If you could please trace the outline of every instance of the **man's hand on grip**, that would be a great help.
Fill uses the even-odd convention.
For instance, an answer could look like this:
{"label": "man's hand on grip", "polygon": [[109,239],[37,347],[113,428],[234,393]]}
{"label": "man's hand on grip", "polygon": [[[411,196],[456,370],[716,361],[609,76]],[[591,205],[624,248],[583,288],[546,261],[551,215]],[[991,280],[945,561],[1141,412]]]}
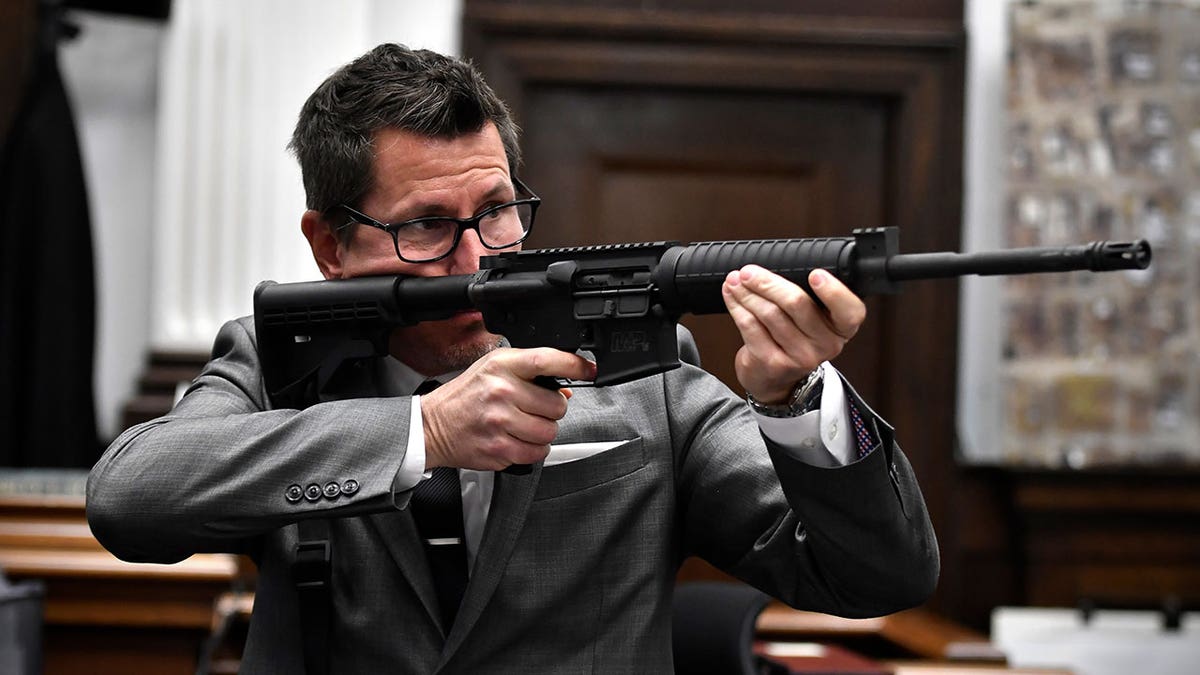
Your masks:
{"label": "man's hand on grip", "polygon": [[580,380],[593,380],[596,372],[595,364],[577,355],[550,348],[522,349],[501,348],[489,353],[474,363],[464,373],[421,398],[426,450],[426,469],[444,466],[482,470],[501,470],[513,464],[533,464],[545,458],[558,429],[558,421],[565,417],[570,389],[545,389],[532,381],[539,376],[559,377]]}

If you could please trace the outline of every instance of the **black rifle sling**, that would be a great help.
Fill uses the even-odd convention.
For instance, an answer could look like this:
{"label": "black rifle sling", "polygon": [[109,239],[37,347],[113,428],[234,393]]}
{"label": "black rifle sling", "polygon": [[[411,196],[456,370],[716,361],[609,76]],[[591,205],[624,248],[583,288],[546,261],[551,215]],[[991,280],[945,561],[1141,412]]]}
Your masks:
{"label": "black rifle sling", "polygon": [[293,578],[298,594],[306,675],[329,675],[329,637],[332,614],[331,561],[330,521],[324,518],[300,520],[297,524],[299,534],[292,568]]}

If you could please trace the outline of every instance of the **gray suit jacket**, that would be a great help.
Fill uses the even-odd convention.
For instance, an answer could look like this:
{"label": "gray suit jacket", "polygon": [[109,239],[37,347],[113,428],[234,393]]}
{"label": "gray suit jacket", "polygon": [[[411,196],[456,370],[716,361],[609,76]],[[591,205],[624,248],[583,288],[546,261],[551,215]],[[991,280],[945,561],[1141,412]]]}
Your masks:
{"label": "gray suit jacket", "polygon": [[[376,398],[375,370],[365,366],[337,398],[302,410],[271,410],[263,386],[251,319],[226,323],[215,342],[213,358],[171,414],[123,432],[93,469],[88,486],[88,519],[97,538],[116,555],[131,561],[174,562],[203,551],[247,552],[256,560],[260,572],[243,673],[303,673],[299,609],[290,571],[299,519],[333,516],[333,604],[330,650],[335,673],[671,673],[670,612],[675,571],[685,556],[696,555],[796,607],[858,618],[892,612],[924,602],[936,584],[938,561],[935,538],[913,472],[884,421],[872,417],[883,446],[853,465],[829,470],[807,465],[765,442],[743,400],[694,365],[620,386],[576,389],[556,442],[627,441],[610,451],[552,468],[537,465],[529,475],[497,474],[490,514],[459,616],[450,629],[440,625],[430,573],[407,506],[407,495],[390,491],[407,440],[410,398]],[[334,483],[344,488],[335,499],[288,501],[288,488]],[[681,354],[696,354],[689,335],[681,333]]]}

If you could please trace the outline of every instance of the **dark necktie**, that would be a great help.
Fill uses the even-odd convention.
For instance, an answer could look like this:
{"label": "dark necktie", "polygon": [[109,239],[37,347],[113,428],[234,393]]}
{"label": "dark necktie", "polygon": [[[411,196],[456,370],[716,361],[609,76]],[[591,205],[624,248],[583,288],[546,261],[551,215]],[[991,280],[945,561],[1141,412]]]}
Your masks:
{"label": "dark necktie", "polygon": [[[431,477],[421,481],[414,489],[410,505],[418,531],[424,543],[440,607],[444,628],[448,632],[460,605],[468,580],[468,575],[460,482],[457,468],[440,467],[432,470]],[[418,395],[428,393],[438,386],[438,382],[430,380],[422,384],[414,394]]]}

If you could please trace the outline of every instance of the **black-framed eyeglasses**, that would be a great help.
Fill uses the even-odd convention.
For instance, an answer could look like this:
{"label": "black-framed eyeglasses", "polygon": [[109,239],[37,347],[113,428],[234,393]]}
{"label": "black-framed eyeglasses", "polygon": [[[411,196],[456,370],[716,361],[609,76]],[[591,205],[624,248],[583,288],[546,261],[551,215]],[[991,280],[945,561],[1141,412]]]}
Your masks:
{"label": "black-framed eyeglasses", "polygon": [[465,230],[474,230],[485,248],[492,250],[500,250],[512,247],[523,242],[531,231],[537,209],[541,202],[540,198],[518,179],[514,178],[514,185],[521,198],[486,208],[470,218],[458,218],[447,216],[422,217],[391,224],[380,222],[344,204],[333,207],[347,213],[352,219],[337,227],[339,231],[358,222],[387,232],[391,235],[398,259],[410,263],[425,263],[438,261],[452,254],[458,245]]}

